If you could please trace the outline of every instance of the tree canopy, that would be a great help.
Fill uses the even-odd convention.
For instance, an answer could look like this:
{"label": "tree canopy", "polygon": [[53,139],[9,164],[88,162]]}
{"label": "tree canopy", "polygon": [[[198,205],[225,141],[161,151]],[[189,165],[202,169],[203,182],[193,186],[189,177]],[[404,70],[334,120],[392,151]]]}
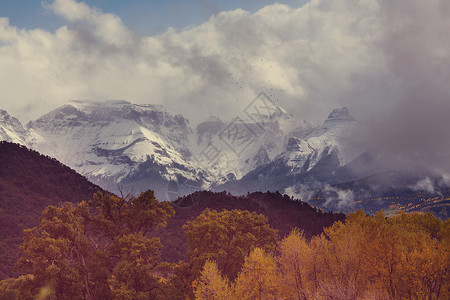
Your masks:
{"label": "tree canopy", "polygon": [[159,202],[150,190],[136,197],[125,198],[107,194],[97,193],[92,201],[77,204],[65,203],[58,206],[48,206],[42,213],[38,227],[26,230],[22,248],[23,256],[17,264],[27,275],[0,281],[0,299],[234,299],[431,299],[449,299],[450,231],[450,220],[442,221],[431,214],[399,213],[387,219],[382,211],[371,217],[360,210],[347,215],[345,222],[337,221],[320,235],[309,237],[301,229],[296,229],[279,241],[276,230],[270,228],[266,216],[254,212],[235,210],[218,211],[206,209],[196,218],[183,226],[189,246],[187,258],[177,263],[161,262],[161,241],[152,235],[152,228],[163,226],[174,213],[171,203]]}
{"label": "tree canopy", "polygon": [[42,213],[39,226],[25,231],[24,243],[21,248],[24,253],[18,264],[21,269],[32,275],[28,281],[20,290],[20,297],[25,299],[38,294],[44,289],[49,289],[56,299],[108,299],[115,298],[146,299],[156,296],[159,278],[151,272],[159,263],[161,245],[158,238],[145,236],[153,226],[162,226],[174,212],[170,204],[157,201],[152,191],[148,191],[130,199],[116,197],[114,195],[98,193],[90,203],[82,202],[77,205],[65,203],[60,206],[49,206]]}
{"label": "tree canopy", "polygon": [[243,263],[245,258],[254,248],[259,247],[264,249],[269,252],[274,251],[277,243],[277,231],[269,227],[268,221],[266,216],[254,212],[235,210],[226,210],[219,212],[207,209],[193,221],[183,226],[186,233],[190,251],[188,255],[188,259],[198,262],[202,265],[208,260],[213,260],[217,262],[220,271],[231,280],[235,279]]}
{"label": "tree canopy", "polygon": [[[357,299],[448,299],[450,295],[449,291],[450,239],[450,220],[443,222],[431,214],[401,213],[387,219],[382,212],[370,217],[359,210],[348,215],[345,222],[338,222],[325,230],[324,234],[314,237],[309,242],[300,231],[295,230],[280,242],[275,258],[269,253],[257,248],[247,256],[236,280],[226,285],[227,290],[223,292],[223,282],[220,292],[230,295],[227,299],[334,299],[338,300]],[[203,281],[196,291],[197,299],[209,299],[197,290],[214,292],[218,280],[210,280],[211,288]],[[222,274],[218,271],[212,278],[221,278]],[[202,279],[207,273],[207,263],[202,273]]]}

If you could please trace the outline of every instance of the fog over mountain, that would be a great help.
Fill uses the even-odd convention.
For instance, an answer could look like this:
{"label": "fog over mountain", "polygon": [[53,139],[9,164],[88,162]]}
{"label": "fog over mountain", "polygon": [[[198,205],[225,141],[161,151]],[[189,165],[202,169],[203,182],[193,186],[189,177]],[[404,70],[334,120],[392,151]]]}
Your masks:
{"label": "fog over mountain", "polygon": [[[391,92],[385,97],[381,94],[375,94],[372,98],[373,103],[366,106],[369,113],[372,108],[375,112],[372,117],[367,119],[366,137],[359,137],[361,142],[369,144],[369,148],[396,154],[419,154],[439,157],[439,161],[427,161],[439,169],[449,171],[450,137],[449,123],[448,119],[450,114],[450,87],[447,83],[450,79],[450,40],[446,35],[450,27],[450,20],[446,17],[450,11],[450,4],[446,1],[383,1],[381,5],[382,12],[381,19],[384,24],[384,31],[377,45],[383,55],[389,72],[379,86],[376,82],[368,81],[368,85],[374,85],[380,92],[387,89]],[[383,105],[383,100],[390,103]]]}

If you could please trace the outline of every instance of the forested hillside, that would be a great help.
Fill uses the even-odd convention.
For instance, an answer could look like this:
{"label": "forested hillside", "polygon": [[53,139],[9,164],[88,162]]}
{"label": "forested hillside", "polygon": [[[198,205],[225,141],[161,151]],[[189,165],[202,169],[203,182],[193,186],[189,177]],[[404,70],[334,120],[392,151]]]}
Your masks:
{"label": "forested hillside", "polygon": [[93,194],[102,190],[97,186],[91,183],[84,177],[80,175],[73,170],[54,159],[40,154],[21,145],[7,142],[0,142],[0,279],[6,278],[15,274],[12,270],[12,266],[19,256],[18,247],[23,239],[23,230],[37,225],[39,217],[46,206],[66,201],[76,203],[85,200],[92,199]]}
{"label": "forested hillside", "polygon": [[323,232],[323,228],[330,226],[336,221],[343,221],[345,218],[345,214],[323,212],[302,201],[296,200],[280,193],[262,192],[251,193],[244,196],[234,196],[226,192],[220,192],[200,191],[180,198],[172,203],[176,213],[172,218],[168,219],[166,228],[158,229],[153,233],[160,237],[163,245],[162,252],[162,258],[167,261],[175,262],[181,259],[185,258],[187,246],[185,237],[183,233],[182,226],[187,222],[193,220],[207,208],[219,211],[236,209],[241,210],[246,210],[262,214],[266,216],[271,227],[277,229],[279,237],[284,237],[294,228],[298,228],[304,231],[305,235],[309,238]]}

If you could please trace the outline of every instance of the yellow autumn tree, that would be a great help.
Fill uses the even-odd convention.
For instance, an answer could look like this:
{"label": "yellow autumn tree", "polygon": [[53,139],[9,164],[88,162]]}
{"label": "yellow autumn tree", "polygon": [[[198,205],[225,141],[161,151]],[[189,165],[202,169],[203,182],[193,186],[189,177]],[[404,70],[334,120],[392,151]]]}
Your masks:
{"label": "yellow autumn tree", "polygon": [[194,293],[195,299],[204,300],[220,300],[229,299],[231,296],[231,289],[228,280],[222,276],[219,270],[216,262],[211,261],[207,261],[204,266],[200,277],[197,282],[194,283],[195,287]]}
{"label": "yellow autumn tree", "polygon": [[273,251],[277,243],[277,231],[269,227],[268,219],[264,215],[253,212],[237,210],[224,210],[220,212],[213,210],[205,209],[196,219],[188,223],[183,226],[189,246],[188,257],[195,269],[199,265],[198,273],[207,260],[213,260],[217,262],[220,271],[231,280],[234,280],[239,272],[245,258],[254,248],[259,247],[267,251]]}
{"label": "yellow autumn tree", "polygon": [[278,289],[277,266],[273,257],[260,248],[255,248],[245,260],[241,271],[236,279],[234,295],[235,299],[278,299]]}
{"label": "yellow autumn tree", "polygon": [[363,271],[363,263],[364,257],[362,247],[367,237],[363,233],[363,224],[367,216],[362,211],[358,211],[353,214],[349,215],[344,223],[338,222],[329,228],[326,228],[321,238],[316,240],[314,244],[317,258],[316,264],[319,271],[318,285],[319,295],[326,299],[354,299],[361,296],[366,288],[366,275]]}
{"label": "yellow autumn tree", "polygon": [[400,245],[402,246],[402,250],[404,265],[401,271],[402,281],[402,286],[395,296],[407,298],[428,299],[438,299],[443,296],[444,300],[448,295],[448,291],[450,256],[450,243],[446,238],[449,234],[449,227],[443,222],[431,214],[407,213],[399,213],[387,221],[393,227],[401,231]]}
{"label": "yellow autumn tree", "polygon": [[317,271],[318,295],[327,299],[446,299],[448,286],[449,244],[445,239],[448,234],[443,222],[431,214],[409,213],[411,214],[400,213],[387,219],[382,211],[373,216],[369,216],[360,211],[348,215],[344,223],[337,222],[331,227],[324,230],[324,235],[312,240],[311,245],[313,255],[316,259],[314,267]]}
{"label": "yellow autumn tree", "polygon": [[279,248],[280,253],[277,259],[279,265],[280,277],[279,289],[282,296],[287,299],[300,299],[304,300],[313,298],[312,297],[314,287],[313,285],[314,277],[313,258],[311,249],[304,235],[298,229],[294,229],[288,236],[281,241]]}
{"label": "yellow autumn tree", "polygon": [[431,214],[411,213],[400,213],[388,219],[382,211],[373,216],[367,215],[360,210],[347,215],[345,222],[338,222],[325,229],[322,235],[314,237],[309,241],[296,229],[279,243],[279,254],[274,261],[271,256],[258,248],[245,258],[244,264],[235,284],[235,299],[332,299],[337,300],[360,299],[366,300],[385,299],[449,299],[450,233],[450,221],[442,221]]}

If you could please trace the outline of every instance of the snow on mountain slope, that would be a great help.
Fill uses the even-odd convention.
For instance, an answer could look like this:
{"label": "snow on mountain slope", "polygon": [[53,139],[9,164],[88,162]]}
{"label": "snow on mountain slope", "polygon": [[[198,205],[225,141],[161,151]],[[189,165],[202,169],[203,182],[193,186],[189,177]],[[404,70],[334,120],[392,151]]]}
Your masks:
{"label": "snow on mountain slope", "polygon": [[[2,139],[20,143],[59,160],[106,189],[117,193],[120,186],[126,192],[132,191],[136,193],[148,189],[154,189],[159,199],[170,200],[198,189],[211,188],[230,183],[247,187],[248,180],[254,180],[256,189],[282,189],[287,184],[285,178],[307,173],[332,174],[335,169],[351,161],[363,151],[351,147],[348,138],[357,123],[345,108],[333,110],[326,121],[318,128],[305,121],[299,120],[278,108],[266,114],[256,110],[244,117],[225,122],[212,117],[197,126],[195,134],[190,127],[189,121],[180,115],[173,115],[154,105],[138,105],[119,100],[106,102],[73,101],[27,124],[26,131],[17,119],[11,117],[3,110],[0,114],[0,131]],[[274,181],[269,178],[279,178]]]}
{"label": "snow on mountain slope", "polygon": [[286,135],[287,144],[281,153],[267,163],[253,169],[239,180],[233,182],[229,181],[218,187],[218,189],[224,189],[236,194],[262,190],[281,191],[291,187],[304,184],[308,185],[330,180],[339,168],[358,157],[364,151],[353,147],[349,140],[353,130],[357,129],[358,122],[350,115],[347,108],[334,109],[320,127],[312,127],[307,123],[301,128],[294,129]]}
{"label": "snow on mountain slope", "polygon": [[53,157],[70,166],[96,183],[109,190],[116,191],[120,185],[124,191],[130,191],[139,192],[146,189],[159,189],[158,196],[163,199],[167,199],[167,183],[182,178],[196,183],[201,187],[202,181],[196,168],[188,162],[191,155],[188,136],[192,131],[189,126],[188,120],[178,114],[174,116],[164,111],[159,106],[149,105],[137,105],[124,101],[112,101],[103,103],[87,101],[71,101],[70,103],[55,110],[28,124],[30,131],[42,138],[31,144],[34,149]]}
{"label": "snow on mountain slope", "polygon": [[243,117],[225,121],[212,117],[197,126],[195,132],[190,128],[189,121],[180,115],[173,115],[154,105],[138,105],[123,101],[96,102],[88,101],[73,101],[27,124],[26,130],[17,119],[0,109],[0,139],[21,144],[55,158],[74,169],[105,189],[113,192],[136,193],[152,188],[159,200],[172,200],[200,189],[226,190],[236,195],[257,191],[282,191],[305,201],[316,195],[317,205],[329,209],[363,208],[369,211],[391,208],[392,200],[385,203],[371,200],[375,197],[402,198],[404,203],[423,201],[407,196],[426,193],[446,195],[450,193],[448,176],[433,168],[436,157],[428,157],[420,154],[403,156],[376,153],[371,153],[370,149],[358,149],[351,144],[352,133],[359,128],[358,123],[349,113],[347,108],[334,109],[320,127],[295,118],[282,110],[275,109],[276,113],[262,114],[257,109]]}
{"label": "snow on mountain slope", "polygon": [[[237,119],[230,122],[225,122],[213,117],[197,125],[196,136],[197,140],[195,149],[196,155],[199,159],[201,165],[204,165],[210,175],[213,185],[220,184],[227,181],[239,179],[244,175],[255,168],[268,162],[281,152],[284,144],[285,133],[281,130],[278,122],[272,122],[263,128],[256,123]],[[209,160],[206,154],[212,156],[217,153],[216,157]]]}
{"label": "snow on mountain slope", "polygon": [[10,116],[5,110],[0,110],[0,140],[26,145],[30,141],[30,137],[29,133],[25,130],[19,120],[15,118]]}
{"label": "snow on mountain slope", "polygon": [[294,173],[299,173],[309,171],[324,157],[334,152],[336,153],[341,166],[346,164],[354,159],[364,151],[355,148],[347,141],[350,135],[356,127],[357,123],[355,119],[350,115],[348,109],[344,107],[339,109],[334,109],[325,121],[322,126],[312,131],[307,135],[301,138],[293,137],[289,139],[286,151],[281,154],[281,158],[285,161],[288,166],[291,166]]}

